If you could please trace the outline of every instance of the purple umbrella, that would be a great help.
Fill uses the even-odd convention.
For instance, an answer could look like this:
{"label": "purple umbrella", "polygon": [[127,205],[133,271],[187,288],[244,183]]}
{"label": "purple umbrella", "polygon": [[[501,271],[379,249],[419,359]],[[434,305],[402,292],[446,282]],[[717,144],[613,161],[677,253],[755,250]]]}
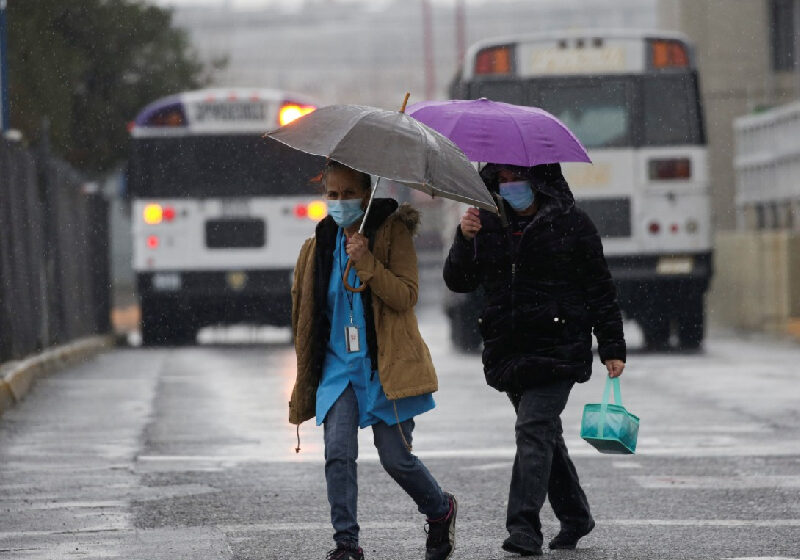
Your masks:
{"label": "purple umbrella", "polygon": [[527,167],[540,164],[564,162],[591,162],[585,149],[571,131],[554,116],[540,108],[514,105],[481,98],[476,100],[425,101],[412,105],[407,113],[450,139],[473,161],[518,165]]}

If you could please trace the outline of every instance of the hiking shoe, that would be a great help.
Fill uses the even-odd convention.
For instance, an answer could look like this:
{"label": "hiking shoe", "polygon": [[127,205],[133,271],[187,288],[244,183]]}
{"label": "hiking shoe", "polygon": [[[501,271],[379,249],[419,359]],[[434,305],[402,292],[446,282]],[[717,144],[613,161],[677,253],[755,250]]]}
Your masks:
{"label": "hiking shoe", "polygon": [[572,528],[566,529],[562,529],[549,543],[549,548],[551,549],[572,550],[576,548],[579,539],[591,532],[595,525],[593,520],[586,527],[581,530],[576,530]]}
{"label": "hiking shoe", "polygon": [[449,510],[446,516],[438,520],[428,520],[426,529],[427,535],[425,560],[446,560],[450,558],[455,548],[455,527],[457,512],[457,501],[453,495],[446,492],[443,494],[448,498],[449,504]]}
{"label": "hiking shoe", "polygon": [[543,555],[541,547],[532,544],[530,545],[526,545],[519,542],[510,536],[511,537],[506,538],[502,545],[502,549],[508,552],[518,554],[521,556],[539,556]]}
{"label": "hiking shoe", "polygon": [[337,547],[329,552],[326,557],[326,560],[364,560],[364,555],[361,548],[351,544],[341,543],[337,543]]}

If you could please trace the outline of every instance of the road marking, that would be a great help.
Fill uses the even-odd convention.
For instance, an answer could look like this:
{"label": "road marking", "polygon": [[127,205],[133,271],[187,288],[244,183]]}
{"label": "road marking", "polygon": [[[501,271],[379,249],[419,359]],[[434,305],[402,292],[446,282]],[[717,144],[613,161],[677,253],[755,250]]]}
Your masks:
{"label": "road marking", "polygon": [[690,489],[749,489],[764,488],[787,489],[800,488],[800,476],[795,475],[775,476],[754,475],[750,476],[632,476],[640,487],[651,489],[675,488]]}
{"label": "road marking", "polygon": [[620,469],[638,469],[642,467],[638,462],[632,461],[628,461],[621,460],[617,461],[612,461],[613,467]]}
{"label": "road marking", "polygon": [[[748,527],[757,528],[800,527],[800,519],[753,520],[733,519],[601,519],[596,521],[598,527],[609,526],[644,527],[703,527],[736,528]],[[311,522],[299,523],[278,522],[272,523],[222,525],[217,527],[224,532],[269,532],[292,531],[313,531],[330,529],[330,524],[326,522]],[[362,529],[397,529],[418,527],[419,523],[412,522],[383,521],[368,521],[363,523],[358,522]],[[497,525],[499,521],[493,520],[475,520],[459,521],[458,526],[463,527],[481,527]],[[554,522],[544,522],[544,525],[558,525]]]}

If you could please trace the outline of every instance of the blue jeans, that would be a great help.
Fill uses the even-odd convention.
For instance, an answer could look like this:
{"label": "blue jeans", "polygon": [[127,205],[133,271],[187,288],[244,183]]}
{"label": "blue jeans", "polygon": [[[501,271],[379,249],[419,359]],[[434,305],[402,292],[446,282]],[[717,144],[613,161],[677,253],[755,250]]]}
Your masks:
{"label": "blue jeans", "polygon": [[517,450],[513,468],[507,511],[507,529],[515,543],[534,549],[542,546],[543,541],[539,513],[547,496],[563,530],[583,531],[592,521],[588,500],[580,485],[576,469],[569,456],[563,437],[560,415],[566,405],[573,381],[559,381],[526,390],[518,401],[514,402],[517,414],[515,429]]}
{"label": "blue jeans", "polygon": [[[328,497],[331,509],[331,520],[335,531],[334,540],[338,543],[358,544],[359,526],[357,522],[357,469],[359,414],[356,396],[352,386],[348,386],[330,409],[324,422],[325,460],[325,469]],[[378,422],[372,426],[375,446],[379,455],[381,464],[386,471],[416,503],[419,511],[430,519],[438,519],[448,514],[449,503],[435,479],[417,457],[407,450],[396,425],[390,426],[383,422]],[[399,424],[407,441],[411,444],[414,421],[410,419]]]}

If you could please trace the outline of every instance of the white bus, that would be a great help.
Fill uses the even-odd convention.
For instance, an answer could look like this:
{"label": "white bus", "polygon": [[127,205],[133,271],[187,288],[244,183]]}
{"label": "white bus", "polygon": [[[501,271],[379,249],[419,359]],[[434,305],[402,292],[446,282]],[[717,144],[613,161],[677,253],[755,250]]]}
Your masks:
{"label": "white bus", "polygon": [[[539,34],[483,41],[470,47],[461,70],[451,85],[451,97],[465,99],[481,98],[540,107],[557,116],[576,134],[588,150],[594,164],[564,164],[564,173],[576,196],[578,206],[589,214],[601,233],[609,266],[615,279],[623,313],[640,324],[647,348],[665,348],[674,334],[680,348],[699,348],[704,334],[704,298],[712,273],[712,240],[706,142],[697,71],[692,49],[683,35],[659,32],[610,32],[592,31]],[[453,296],[448,305],[455,340],[465,347],[476,344],[470,303]]]}
{"label": "white bus", "polygon": [[211,324],[257,323],[290,324],[290,291],[293,267],[303,240],[312,235],[315,225],[328,211],[311,179],[322,171],[324,160],[294,151],[275,141],[263,138],[263,134],[315,109],[313,101],[277,90],[236,88],[190,91],[156,101],[143,109],[131,125],[131,146],[126,188],[132,204],[133,242],[133,264],[141,306],[141,332],[144,345],[193,343],[199,328]]}

